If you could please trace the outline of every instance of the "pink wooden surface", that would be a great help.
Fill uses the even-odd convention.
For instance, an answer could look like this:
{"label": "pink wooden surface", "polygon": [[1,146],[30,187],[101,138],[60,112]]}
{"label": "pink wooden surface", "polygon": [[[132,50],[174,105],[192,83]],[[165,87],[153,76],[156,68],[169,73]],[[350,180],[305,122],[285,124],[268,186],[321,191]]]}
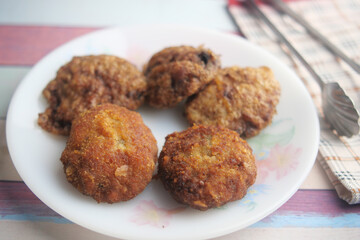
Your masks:
{"label": "pink wooden surface", "polygon": [[0,65],[33,65],[53,49],[72,39],[95,30],[98,28],[68,27],[58,27],[36,26],[0,26]]}
{"label": "pink wooden surface", "polygon": [[[360,228],[360,205],[348,205],[344,201],[340,200],[334,190],[303,189],[296,192],[294,196],[276,211],[267,217],[250,227],[251,228],[272,228],[276,229],[293,228],[304,228],[308,229],[321,228],[337,228],[341,229],[352,228]],[[18,26],[0,25],[0,66],[32,66],[49,52],[64,43],[74,38],[99,29],[94,27],[22,26]],[[22,181],[6,181],[4,180],[0,182],[0,225],[2,220],[7,223],[12,221],[17,223],[26,222],[47,222],[57,224],[67,224],[72,225],[70,221],[57,214],[39,200],[27,187]],[[360,232],[356,232],[354,235],[360,237]]]}
{"label": "pink wooden surface", "polygon": [[[298,218],[294,221],[288,221],[287,227],[293,226],[300,227],[305,227],[307,222],[313,224],[313,227],[321,227],[324,223],[315,221],[319,218],[327,218],[329,222],[325,223],[334,227],[358,227],[359,222],[349,222],[344,220],[344,216],[348,216],[348,220],[355,220],[354,216],[360,214],[360,205],[349,205],[338,198],[335,191],[331,190],[300,190],[295,193],[293,197],[272,214],[260,221],[254,226],[278,227],[287,219],[291,219]],[[41,202],[27,187],[23,182],[13,181],[0,181],[0,219],[25,220],[42,221],[46,221],[64,223],[70,223],[68,221]],[[282,219],[283,221],[277,220]]]}

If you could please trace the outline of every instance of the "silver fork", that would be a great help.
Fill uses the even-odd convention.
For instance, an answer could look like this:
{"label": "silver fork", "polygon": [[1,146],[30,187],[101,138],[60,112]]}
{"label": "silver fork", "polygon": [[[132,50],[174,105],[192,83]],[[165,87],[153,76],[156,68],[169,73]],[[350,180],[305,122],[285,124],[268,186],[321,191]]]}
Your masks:
{"label": "silver fork", "polygon": [[350,58],[343,52],[333,44],[324,36],[318,31],[314,28],[304,19],[299,15],[297,14],[290,8],[281,0],[262,0],[265,2],[270,4],[276,9],[281,12],[286,14],[292,18],[298,23],[304,27],[308,33],[316,39],[320,41],[326,48],[336,56],[340,57],[342,59],[358,73],[360,74],[360,65],[358,64]]}
{"label": "silver fork", "polygon": [[286,38],[267,17],[257,5],[254,0],[245,0],[248,4],[264,22],[277,36],[281,42],[285,44],[290,51],[297,57],[317,82],[322,90],[322,105],[324,116],[329,123],[332,129],[336,130],[337,134],[341,136],[351,137],[358,134],[360,129],[359,124],[359,114],[350,98],[346,95],[344,91],[337,82],[325,83],[304,58]]}

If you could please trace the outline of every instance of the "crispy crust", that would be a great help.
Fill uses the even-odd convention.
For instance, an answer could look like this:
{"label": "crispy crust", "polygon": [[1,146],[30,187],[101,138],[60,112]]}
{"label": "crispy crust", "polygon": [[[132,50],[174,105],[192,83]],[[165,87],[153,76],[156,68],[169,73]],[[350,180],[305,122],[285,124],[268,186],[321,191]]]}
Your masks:
{"label": "crispy crust", "polygon": [[220,125],[229,128],[237,132],[243,137],[249,138],[256,135],[265,127],[271,123],[274,114],[276,114],[276,105],[278,104],[280,96],[280,85],[274,78],[272,71],[268,67],[252,68],[250,67],[242,68],[234,66],[220,70],[213,81],[204,89],[196,95],[188,99],[185,108],[185,114],[190,124]]}
{"label": "crispy crust", "polygon": [[74,57],[71,61],[60,68],[57,73],[56,78],[49,83],[43,91],[44,96],[48,102],[49,106],[44,113],[39,114],[38,123],[45,130],[55,134],[64,135],[69,135],[72,121],[78,114],[99,104],[108,103],[116,104],[133,110],[138,108],[143,103],[145,93],[147,86],[145,79],[141,72],[133,65],[126,60],[115,56],[105,55]]}
{"label": "crispy crust", "polygon": [[165,144],[160,154],[159,161],[158,174],[165,187],[178,202],[186,204],[196,209],[205,210],[223,205],[228,202],[240,199],[246,194],[248,187],[254,183],[256,178],[256,169],[255,160],[250,147],[237,133],[226,128],[214,126],[194,126],[182,132],[176,132],[167,136]]}
{"label": "crispy crust", "polygon": [[208,49],[201,47],[196,48],[189,46],[178,46],[166,48],[152,56],[144,70],[144,73],[148,82],[148,90],[146,98],[147,102],[152,106],[158,108],[166,108],[174,106],[189,96],[193,95],[206,85],[211,79],[220,66],[220,61],[218,57]]}
{"label": "crispy crust", "polygon": [[105,104],[93,108],[80,114],[79,117],[74,120],[69,139],[60,159],[63,164],[67,180],[76,188],[84,194],[92,197],[98,202],[106,202],[111,203],[128,200],[133,198],[143,191],[144,189],[151,180],[157,159],[157,143],[149,128],[144,124],[140,115],[123,107],[111,104]]}

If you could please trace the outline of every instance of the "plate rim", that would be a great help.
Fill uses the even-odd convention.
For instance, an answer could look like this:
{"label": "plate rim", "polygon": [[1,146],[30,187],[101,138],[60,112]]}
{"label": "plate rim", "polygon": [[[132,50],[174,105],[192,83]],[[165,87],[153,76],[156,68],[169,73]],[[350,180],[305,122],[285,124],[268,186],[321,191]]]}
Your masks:
{"label": "plate rim", "polygon": [[[315,122],[315,133],[314,133],[316,145],[313,149],[311,155],[313,159],[307,166],[306,170],[299,181],[293,185],[291,190],[285,195],[272,207],[268,209],[267,213],[257,214],[263,217],[255,217],[250,221],[245,224],[238,225],[226,228],[227,229],[222,228],[222,231],[217,231],[217,234],[213,234],[210,236],[207,234],[197,235],[201,239],[221,236],[242,229],[259,221],[270,214],[275,211],[280,207],[294,195],[309,174],[316,160],[320,138],[320,133],[319,120],[315,106],[304,84],[293,71],[279,59],[265,49],[253,43],[238,36],[217,30],[197,27],[192,27],[180,25],[164,24],[138,24],[124,27],[109,27],[93,31],[75,38],[55,48],[43,57],[37,62],[20,82],[12,96],[7,112],[6,131],[6,139],[11,159],[15,167],[23,181],[37,197],[39,193],[35,193],[32,186],[23,180],[22,174],[19,172],[18,167],[19,161],[13,160],[14,152],[15,151],[11,131],[13,131],[13,124],[9,121],[13,118],[15,101],[20,93],[23,85],[34,70],[54,54],[64,48],[76,41],[80,41],[81,39],[89,37],[89,35],[98,34],[108,31],[118,31],[123,32],[136,28],[137,30],[150,27],[153,28],[175,28],[187,31],[196,31],[202,34],[205,33],[215,34],[221,37],[229,37],[250,45],[277,60],[279,64],[291,71],[291,72],[303,86],[311,103],[311,108],[314,114]],[[86,228],[109,236],[117,237],[134,238],[131,236],[126,236],[126,233],[122,236],[114,235],[110,233],[106,233],[103,231],[96,230],[76,221],[73,222]],[[47,206],[67,219],[58,208],[53,206],[53,204],[44,202]],[[150,239],[158,239],[155,237],[151,237]]]}

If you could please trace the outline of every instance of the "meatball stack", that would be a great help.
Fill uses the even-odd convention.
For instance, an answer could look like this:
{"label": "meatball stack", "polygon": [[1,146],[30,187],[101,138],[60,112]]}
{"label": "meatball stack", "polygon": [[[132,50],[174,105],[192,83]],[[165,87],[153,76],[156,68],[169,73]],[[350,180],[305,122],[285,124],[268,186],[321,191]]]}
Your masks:
{"label": "meatball stack", "polygon": [[[242,68],[237,66],[222,68],[219,56],[205,47],[176,46],[163,49],[153,55],[145,66],[142,72],[125,59],[108,55],[95,55],[76,57],[59,69],[55,78],[44,89],[43,94],[50,106],[44,112],[39,114],[38,123],[43,129],[54,134],[70,135],[60,159],[63,164],[65,175],[68,181],[83,194],[93,197],[98,202],[113,203],[132,199],[143,191],[151,180],[158,162],[158,175],[164,186],[175,200],[196,209],[203,210],[221,206],[229,202],[242,199],[256,178],[256,162],[251,148],[244,138],[254,137],[272,121],[280,95],[280,86],[269,67],[252,68],[248,67]],[[145,102],[156,108],[169,108],[185,102],[185,115],[191,127],[183,131],[169,134],[158,158],[158,152],[156,140],[151,131],[144,123],[139,113],[134,111]]]}

